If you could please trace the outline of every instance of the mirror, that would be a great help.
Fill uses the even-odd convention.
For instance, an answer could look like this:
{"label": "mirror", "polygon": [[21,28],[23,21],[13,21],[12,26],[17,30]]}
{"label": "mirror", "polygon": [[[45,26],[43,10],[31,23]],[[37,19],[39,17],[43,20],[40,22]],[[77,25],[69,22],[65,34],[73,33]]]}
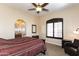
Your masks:
{"label": "mirror", "polygon": [[36,25],[32,25],[32,33],[36,33]]}

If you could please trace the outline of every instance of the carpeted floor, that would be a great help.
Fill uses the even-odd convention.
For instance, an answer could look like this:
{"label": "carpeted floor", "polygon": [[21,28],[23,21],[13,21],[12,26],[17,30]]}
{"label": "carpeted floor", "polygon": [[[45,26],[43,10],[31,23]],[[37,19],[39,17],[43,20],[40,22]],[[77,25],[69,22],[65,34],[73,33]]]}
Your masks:
{"label": "carpeted floor", "polygon": [[46,49],[47,47],[46,55],[40,54],[38,55],[41,56],[67,56],[69,55],[65,54],[64,49],[62,47],[55,45],[47,43],[46,44]]}

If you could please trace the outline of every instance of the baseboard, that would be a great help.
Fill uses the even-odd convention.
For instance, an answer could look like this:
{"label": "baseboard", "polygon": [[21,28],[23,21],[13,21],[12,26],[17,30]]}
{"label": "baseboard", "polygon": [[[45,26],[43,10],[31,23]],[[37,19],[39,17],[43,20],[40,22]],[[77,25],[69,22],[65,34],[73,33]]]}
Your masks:
{"label": "baseboard", "polygon": [[53,44],[58,46],[62,46],[62,44],[60,44],[49,42],[46,41],[46,43]]}

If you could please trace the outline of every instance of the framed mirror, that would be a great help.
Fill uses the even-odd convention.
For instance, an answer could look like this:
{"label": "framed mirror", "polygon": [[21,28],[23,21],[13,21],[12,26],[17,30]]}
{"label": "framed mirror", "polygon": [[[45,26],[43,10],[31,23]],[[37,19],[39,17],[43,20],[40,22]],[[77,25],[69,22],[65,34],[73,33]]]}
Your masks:
{"label": "framed mirror", "polygon": [[36,27],[38,27],[36,25],[32,25],[32,33],[36,33],[37,29]]}

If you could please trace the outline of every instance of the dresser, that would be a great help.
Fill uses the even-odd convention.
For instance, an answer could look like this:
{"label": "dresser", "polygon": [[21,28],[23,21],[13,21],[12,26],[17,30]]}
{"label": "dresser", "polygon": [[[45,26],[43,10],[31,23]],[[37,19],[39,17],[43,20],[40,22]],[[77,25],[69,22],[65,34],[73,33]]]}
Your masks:
{"label": "dresser", "polygon": [[38,38],[39,40],[39,35],[33,35],[32,38]]}

